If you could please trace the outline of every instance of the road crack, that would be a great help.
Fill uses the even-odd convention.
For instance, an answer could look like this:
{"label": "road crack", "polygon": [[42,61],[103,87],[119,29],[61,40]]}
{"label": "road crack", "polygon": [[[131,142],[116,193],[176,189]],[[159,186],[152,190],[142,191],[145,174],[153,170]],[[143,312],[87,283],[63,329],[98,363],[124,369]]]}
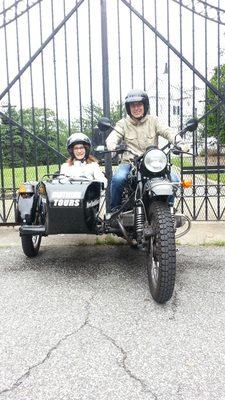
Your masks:
{"label": "road crack", "polygon": [[85,319],[82,325],[77,329],[67,334],[62,338],[53,346],[50,349],[44,358],[39,362],[35,364],[28,368],[28,370],[15,381],[10,387],[5,389],[0,392],[0,396],[6,393],[11,392],[19,387],[30,375],[33,370],[39,367],[45,363],[51,356],[53,352],[57,350],[63,342],[64,342],[69,338],[75,335],[83,329],[88,323],[90,315],[90,310],[91,302],[94,296],[95,295],[93,295],[90,300],[90,301],[86,303],[85,309],[87,310]]}
{"label": "road crack", "polygon": [[151,394],[153,399],[157,400],[158,398],[156,394],[154,393],[149,389],[148,389],[147,385],[143,380],[138,377],[130,370],[126,364],[126,361],[128,357],[127,352],[118,344],[117,344],[115,340],[104,332],[103,331],[103,330],[89,323],[88,322],[88,326],[98,331],[104,338],[112,343],[114,347],[115,347],[119,350],[122,355],[122,363],[118,363],[124,370],[128,375],[129,377],[137,382],[141,385],[142,389],[145,393],[147,393]]}

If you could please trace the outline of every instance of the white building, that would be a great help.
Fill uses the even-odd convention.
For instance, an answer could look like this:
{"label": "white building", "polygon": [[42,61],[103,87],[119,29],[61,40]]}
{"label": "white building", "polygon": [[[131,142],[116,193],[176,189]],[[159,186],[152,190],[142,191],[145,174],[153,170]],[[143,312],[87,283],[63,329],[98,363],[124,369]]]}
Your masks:
{"label": "white building", "polygon": [[[161,121],[169,125],[177,131],[181,129],[181,116],[183,121],[183,125],[189,119],[193,117],[193,113],[196,117],[200,117],[204,112],[204,88],[195,87],[195,103],[194,114],[193,111],[193,88],[183,88],[181,93],[181,88],[170,83],[170,87],[168,89],[168,75],[167,64],[166,64],[164,73],[160,75],[158,79],[153,81],[149,88],[147,90],[150,102],[150,113],[153,115],[158,115]],[[188,133],[186,139],[189,139]]]}

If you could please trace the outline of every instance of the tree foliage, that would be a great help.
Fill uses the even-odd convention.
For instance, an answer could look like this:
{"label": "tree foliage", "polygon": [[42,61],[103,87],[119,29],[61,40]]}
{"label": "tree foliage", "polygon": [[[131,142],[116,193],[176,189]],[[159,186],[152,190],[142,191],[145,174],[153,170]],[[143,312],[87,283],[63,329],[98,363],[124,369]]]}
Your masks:
{"label": "tree foliage", "polygon": [[[225,104],[219,106],[216,110],[209,114],[207,120],[207,135],[212,136],[219,137],[221,143],[225,143]],[[216,66],[214,69],[214,73],[210,81],[223,95],[225,98],[225,65],[222,65],[219,70]],[[220,102],[220,100],[216,94],[210,89],[207,89],[207,93],[206,102],[205,112],[208,112],[210,110]]]}
{"label": "tree foliage", "polygon": [[[66,144],[69,133],[68,123],[61,119],[57,119],[54,111],[50,109],[36,108],[29,108],[17,111],[14,107],[5,114],[33,135],[30,135],[20,128],[10,124],[6,117],[0,120],[0,155],[2,165],[6,167],[15,167],[41,165],[48,165],[60,163],[63,160],[51,148],[55,149],[67,157],[67,151]],[[82,114],[80,119],[76,119],[71,122],[71,133],[77,132],[81,131],[91,137],[99,119],[103,116],[103,110],[99,105],[94,104],[82,107]],[[121,105],[118,103],[111,106],[111,112],[110,117],[113,125],[121,118]],[[40,138],[43,142],[38,141]]]}
{"label": "tree foliage", "polygon": [[[93,131],[97,126],[98,121],[102,116],[103,118],[103,111],[102,107],[97,104],[92,104],[94,105],[89,105],[83,106],[82,111],[82,115],[80,119],[77,119],[73,122],[72,127],[72,132],[81,131],[90,137],[92,136]],[[122,108],[121,104],[118,102],[114,104],[113,103],[110,109],[110,118],[112,125],[116,125],[115,124],[122,116]]]}
{"label": "tree foliage", "polygon": [[[21,126],[33,134],[33,136],[28,134],[22,129],[10,124],[7,118],[3,118],[0,126],[1,142],[1,156],[3,161],[3,165],[9,167],[14,166],[16,167],[26,165],[45,165],[57,163],[59,158],[48,146],[58,150],[59,152],[66,153],[65,144],[68,134],[67,124],[62,120],[57,121],[54,111],[49,109],[35,108],[29,108],[18,111],[12,107],[10,111],[5,114]],[[39,138],[43,141],[42,143],[37,139]]]}

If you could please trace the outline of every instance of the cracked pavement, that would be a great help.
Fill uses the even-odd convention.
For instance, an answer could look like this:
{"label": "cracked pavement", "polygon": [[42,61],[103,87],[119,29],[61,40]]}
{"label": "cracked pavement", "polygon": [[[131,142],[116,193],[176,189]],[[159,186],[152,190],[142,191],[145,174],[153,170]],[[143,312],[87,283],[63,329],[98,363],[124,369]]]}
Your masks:
{"label": "cracked pavement", "polygon": [[56,237],[54,245],[42,245],[39,256],[34,259],[27,259],[23,254],[20,246],[0,248],[0,400],[95,400],[140,400],[202,400],[225,399],[225,272],[224,267],[225,247],[197,247],[181,246],[177,254],[177,275],[174,296],[166,305],[158,305],[152,299],[149,292],[143,254],[126,246],[60,246],[60,238]]}

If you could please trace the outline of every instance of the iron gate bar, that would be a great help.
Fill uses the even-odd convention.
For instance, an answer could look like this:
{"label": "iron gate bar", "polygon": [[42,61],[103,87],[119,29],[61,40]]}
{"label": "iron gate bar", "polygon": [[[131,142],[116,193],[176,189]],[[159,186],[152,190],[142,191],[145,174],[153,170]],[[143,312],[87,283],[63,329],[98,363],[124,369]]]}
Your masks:
{"label": "iron gate bar", "polygon": [[[17,61],[18,71],[20,71],[20,53],[19,38],[18,25],[18,21],[17,17],[15,21],[16,29],[16,41],[17,57]],[[20,112],[20,120],[22,130],[24,125],[23,120],[23,114],[22,110],[23,108],[22,97],[21,78],[20,76],[19,81],[19,94]],[[26,181],[26,161],[24,147],[24,135],[22,132],[23,132],[21,129],[22,136],[22,145],[23,163],[23,174]],[[17,6],[15,9],[17,15]]]}
{"label": "iron gate bar", "polygon": [[[155,64],[156,88],[156,113],[158,116],[158,45],[157,36],[155,33]],[[154,15],[155,25],[157,28],[157,5],[156,0],[154,0]]]}
{"label": "iron gate bar", "polygon": [[[134,85],[134,81],[133,64],[133,38],[132,21],[132,13],[130,9],[130,52],[131,68],[131,86],[133,89]],[[129,0],[130,6],[131,4],[131,0]]]}
{"label": "iron gate bar", "polygon": [[23,127],[22,129],[21,125],[5,114],[0,111],[0,117],[1,117],[7,120],[10,127],[13,126],[17,127],[20,130],[18,131],[22,131],[26,134],[27,134],[33,138],[36,138],[37,141],[41,143],[47,148],[52,151],[56,154],[66,159],[67,157],[54,148],[52,147],[42,139],[37,136],[36,136],[31,132],[25,128]]}
{"label": "iron gate bar", "polygon": [[[79,101],[80,119],[80,128],[81,132],[83,129],[82,112],[82,104],[81,91],[81,87],[80,70],[80,51],[79,42],[80,44],[79,37],[79,23],[78,16],[78,12],[77,10],[76,17],[76,29],[77,47],[77,59],[78,77],[78,83]],[[76,4],[77,4],[77,0],[76,0]]]}
{"label": "iron gate bar", "polygon": [[[195,68],[195,15],[196,14],[192,13],[192,59],[192,63]],[[192,85],[193,89],[192,108],[192,115],[195,115],[195,74],[193,70],[192,72]],[[193,137],[192,141],[194,152],[196,151],[197,154],[197,138],[194,134],[192,137]],[[193,198],[193,207],[194,213],[195,215],[196,205],[196,199],[194,195]],[[195,156],[192,157],[193,168],[195,167],[196,161]],[[193,179],[193,186],[195,186],[196,185],[195,176],[194,174]],[[192,0],[192,5],[194,4],[194,0]]]}
{"label": "iron gate bar", "polygon": [[89,74],[90,92],[90,100],[91,118],[91,124],[92,132],[94,127],[93,116],[93,91],[92,72],[92,55],[91,36],[91,24],[90,5],[90,0],[88,0],[88,29],[89,47]]}
{"label": "iron gate bar", "polygon": [[125,0],[120,0],[129,8],[130,8],[133,13],[147,25],[157,36],[180,58],[181,58],[184,63],[205,83],[221,100],[224,104],[225,102],[225,97],[219,92],[215,86],[214,86],[190,63],[178,50],[165,39],[165,37],[156,30],[140,13]]}
{"label": "iron gate bar", "polygon": [[[192,10],[189,6],[182,3],[182,5],[183,7],[201,17],[206,18],[206,16],[201,13],[202,12],[198,12],[195,10],[195,6],[192,0]],[[218,14],[221,12],[221,13],[225,13],[225,10],[218,7],[212,5],[208,3],[198,0],[198,2],[200,2],[205,5],[209,7],[210,8],[216,9]],[[214,22],[218,22],[216,20],[211,17],[207,16],[207,19],[208,19]],[[180,0],[171,0],[174,2],[178,4],[180,4]],[[225,22],[222,22],[220,19],[220,24],[225,25]]]}
{"label": "iron gate bar", "polygon": [[3,1],[3,7],[4,7],[3,11],[0,12],[0,15],[5,15],[3,14],[10,10],[12,10],[12,8],[17,6],[21,1],[24,1],[22,0],[16,0],[15,3],[10,6],[9,5],[6,9],[4,6],[4,0]]}
{"label": "iron gate bar", "polygon": [[123,103],[122,96],[122,92],[121,67],[121,51],[120,34],[120,20],[119,5],[119,1],[121,0],[117,0],[117,26],[118,44],[118,64],[119,86],[119,92],[120,110],[120,118],[122,118],[122,101]]}
{"label": "iron gate bar", "polygon": [[[15,195],[15,172],[14,155],[13,136],[12,126],[10,124],[9,131],[9,141],[11,149],[12,174],[13,192],[13,198]],[[9,71],[8,52],[7,38],[6,29],[6,25],[4,25],[4,37],[6,56],[6,68],[7,86],[9,83]],[[10,92],[8,91],[7,95],[8,99],[8,103],[9,107],[8,112],[9,110],[9,117],[11,117],[11,103]],[[16,212],[16,206],[14,203],[14,216]],[[5,7],[5,3],[3,3],[3,7]],[[4,23],[5,21],[5,13],[4,15]]]}
{"label": "iron gate bar", "polygon": [[197,3],[202,3],[204,6],[214,9],[218,11],[224,12],[225,14],[225,10],[220,8],[218,5],[218,7],[211,4],[204,0],[205,1],[201,0],[196,0],[199,2]]}
{"label": "iron gate bar", "polygon": [[[207,27],[207,18],[204,19],[205,25],[204,23],[205,30],[204,34],[205,40],[205,72],[206,80],[208,77],[207,73],[208,69],[208,55],[207,51],[208,47],[208,37],[207,32],[208,34]],[[205,165],[209,164],[208,163],[207,141],[208,119],[208,116],[206,116],[205,121],[204,127],[205,141],[205,150],[206,148],[205,155]],[[206,220],[208,220],[208,201],[206,201],[205,206]],[[208,98],[207,85],[205,85],[205,99],[207,105]],[[208,179],[208,175],[206,173],[205,175],[205,185],[207,189]],[[206,191],[206,196],[207,194],[207,190]]]}
{"label": "iron gate bar", "polygon": [[[146,90],[146,79],[145,62],[145,26],[143,21],[142,24],[142,34],[143,50],[143,89]],[[144,0],[142,0],[142,15],[144,18]]]}
{"label": "iron gate bar", "polygon": [[[103,86],[103,115],[110,118],[110,108],[109,87],[109,80],[108,57],[108,44],[107,21],[107,13],[106,0],[101,0],[101,28],[102,50],[102,64]],[[106,191],[106,212],[109,213],[111,209],[110,204],[110,186],[112,175],[112,162],[110,153],[106,153],[105,158],[105,168],[106,176],[108,180],[108,185]]]}
{"label": "iron gate bar", "polygon": [[[218,15],[217,32],[217,49],[218,59],[217,63],[218,73],[217,77],[218,83],[218,89],[221,90],[220,62],[220,28],[219,17],[220,19],[219,11],[217,11]],[[220,168],[220,154],[219,156],[220,150],[220,143],[219,145],[220,133],[219,121],[220,111],[220,107],[218,107],[216,114],[216,127],[217,147],[217,164]],[[219,215],[220,213],[220,200],[218,195],[217,197],[217,209]],[[219,186],[220,182],[220,174],[217,174],[217,183]],[[219,4],[219,0],[218,1],[218,6]]]}
{"label": "iron gate bar", "polygon": [[[58,95],[57,80],[56,61],[55,42],[55,34],[52,38],[52,42],[53,46],[52,47],[53,53],[53,57],[54,77],[54,84],[55,104],[56,121],[57,137],[57,142],[58,152],[59,150],[59,129],[58,116],[59,118],[58,109]],[[52,29],[54,32],[54,15],[53,0],[51,0],[51,15]],[[49,174],[49,152],[47,152],[47,171]],[[48,133],[46,136],[48,143]],[[46,126],[47,124],[47,116],[46,118]]]}
{"label": "iron gate bar", "polygon": [[30,65],[37,57],[43,50],[46,46],[53,38],[56,34],[64,25],[73,14],[77,11],[79,7],[84,1],[85,0],[79,0],[77,4],[67,15],[62,21],[54,30],[45,41],[41,47],[37,50],[28,62],[24,65],[20,71],[14,78],[7,86],[7,87],[0,95],[0,100],[8,93],[11,88],[17,81]]}
{"label": "iron gate bar", "polygon": [[[168,124],[170,127],[171,119],[170,115],[170,111],[171,101],[170,103],[171,93],[170,91],[171,87],[170,68],[170,50],[168,46],[167,51],[167,62],[168,64],[164,67],[167,68],[168,78],[167,90],[168,100],[168,109],[167,114],[168,120]],[[169,0],[167,0],[167,37],[168,43],[170,40],[170,34],[169,13]]]}
{"label": "iron gate bar", "polygon": [[[2,28],[7,25],[16,20],[21,16],[25,14],[27,12],[33,7],[39,3],[43,1],[44,0],[37,0],[37,1],[29,6],[24,10],[19,13],[21,14],[18,14],[13,18],[8,21],[5,21],[1,26],[0,24],[0,28]],[[2,13],[5,17],[6,15],[6,14],[5,10],[7,11],[12,9],[13,5],[14,6],[16,5],[14,4],[10,7],[8,7],[8,9],[4,9],[0,14],[1,15]],[[17,14],[17,7],[15,7],[16,11]],[[18,0],[20,1],[22,0]]]}
{"label": "iron gate bar", "polygon": [[[67,27],[65,23],[64,28],[64,33],[65,51],[65,58],[66,76],[66,85],[67,103],[68,120],[67,118],[68,125],[68,130],[69,136],[71,135],[71,131],[70,114],[70,103],[69,88],[68,69],[68,57],[67,38]],[[65,0],[63,0],[63,5],[64,19],[66,15],[66,9]],[[58,149],[59,151],[59,148]]]}
{"label": "iron gate bar", "polygon": [[[0,128],[0,164],[1,178],[1,182],[4,189],[4,175],[3,164],[2,147],[2,142],[1,129],[1,125]],[[3,215],[5,215],[5,205],[4,200],[2,204],[3,210]],[[3,218],[0,214],[0,216],[3,221]],[[2,193],[2,189],[1,187],[1,191]],[[1,195],[0,198],[1,200]]]}
{"label": "iron gate bar", "polygon": [[[180,100],[181,104],[180,111],[180,126],[182,126],[183,118],[183,65],[182,58],[180,60]],[[183,57],[183,47],[182,22],[182,7],[180,3],[179,11],[180,35],[180,51],[181,57]],[[183,155],[181,155],[181,160],[183,160]]]}

